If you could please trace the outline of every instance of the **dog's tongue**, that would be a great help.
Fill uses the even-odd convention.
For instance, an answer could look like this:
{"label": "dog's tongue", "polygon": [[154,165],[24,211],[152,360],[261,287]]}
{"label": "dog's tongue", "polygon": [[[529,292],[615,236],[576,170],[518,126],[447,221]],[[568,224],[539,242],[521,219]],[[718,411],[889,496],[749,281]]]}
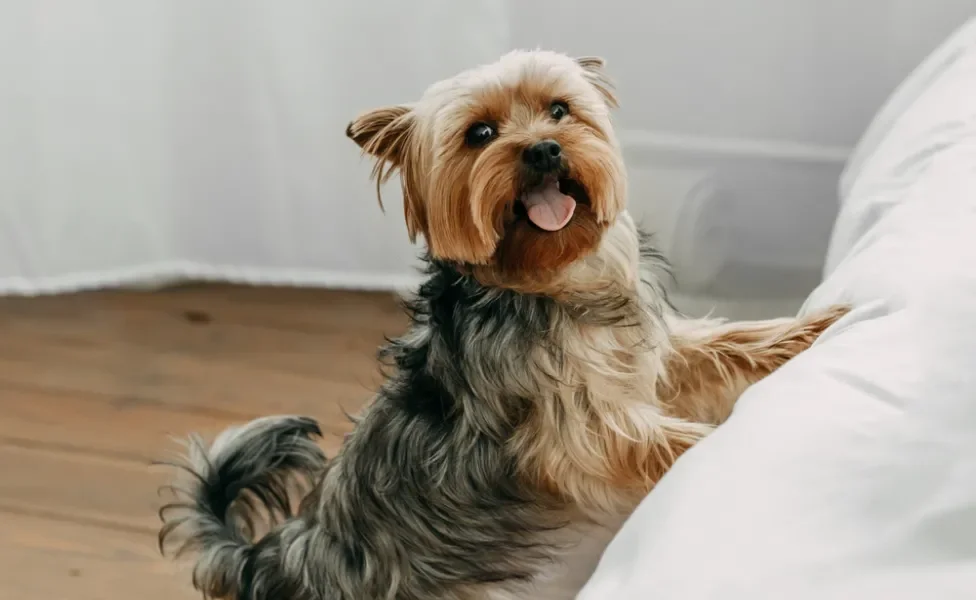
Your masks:
{"label": "dog's tongue", "polygon": [[540,188],[527,193],[523,196],[522,201],[526,208],[529,220],[541,229],[549,231],[557,231],[565,227],[572,217],[577,204],[573,198],[560,192],[558,182],[552,181]]}

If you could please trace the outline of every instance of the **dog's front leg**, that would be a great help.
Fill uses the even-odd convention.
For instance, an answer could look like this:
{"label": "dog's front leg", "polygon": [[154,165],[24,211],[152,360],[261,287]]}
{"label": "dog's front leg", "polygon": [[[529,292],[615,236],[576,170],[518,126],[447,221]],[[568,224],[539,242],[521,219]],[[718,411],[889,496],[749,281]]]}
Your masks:
{"label": "dog's front leg", "polygon": [[736,401],[744,390],[808,348],[824,330],[850,310],[844,306],[836,306],[802,318],[787,318],[749,322],[725,322],[705,320],[677,320],[671,324],[671,342],[673,350],[666,363],[667,378],[660,383],[658,393],[663,403],[674,416],[700,423],[719,424],[728,418]]}

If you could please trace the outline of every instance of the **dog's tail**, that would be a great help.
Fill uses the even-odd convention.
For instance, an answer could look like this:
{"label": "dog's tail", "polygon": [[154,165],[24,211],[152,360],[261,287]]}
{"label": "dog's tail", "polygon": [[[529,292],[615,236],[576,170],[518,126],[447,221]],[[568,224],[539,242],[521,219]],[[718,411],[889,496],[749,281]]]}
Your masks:
{"label": "dog's tail", "polygon": [[326,468],[326,457],[314,440],[322,434],[316,422],[308,418],[287,416],[258,419],[242,426],[225,430],[208,449],[197,435],[189,439],[184,463],[174,464],[190,476],[190,481],[168,487],[177,498],[159,510],[163,524],[159,534],[160,549],[164,554],[173,547],[176,557],[191,551],[198,554],[193,574],[193,585],[208,598],[240,598],[248,596],[259,547],[255,545],[256,524],[263,521],[270,527],[280,520],[291,517],[294,494],[303,483],[306,487]]}

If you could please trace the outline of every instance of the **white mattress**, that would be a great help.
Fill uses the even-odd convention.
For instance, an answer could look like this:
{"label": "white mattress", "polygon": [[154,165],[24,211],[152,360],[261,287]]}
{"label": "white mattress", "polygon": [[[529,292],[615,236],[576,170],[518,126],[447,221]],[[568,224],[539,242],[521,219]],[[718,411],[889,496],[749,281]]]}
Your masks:
{"label": "white mattress", "polygon": [[745,393],[729,422],[682,458],[631,518],[607,550],[596,573],[579,597],[584,600],[876,599],[976,599],[976,21],[961,30],[918,69],[880,113],[852,159],[841,185],[842,208],[830,249],[825,280],[806,303],[805,311],[837,302],[852,302],[857,309],[828,331],[812,349]]}

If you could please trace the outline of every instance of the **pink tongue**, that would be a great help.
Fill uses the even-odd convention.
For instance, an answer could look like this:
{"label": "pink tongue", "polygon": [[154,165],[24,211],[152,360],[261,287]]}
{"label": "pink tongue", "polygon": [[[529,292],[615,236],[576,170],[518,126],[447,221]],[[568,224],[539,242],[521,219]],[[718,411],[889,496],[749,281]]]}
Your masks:
{"label": "pink tongue", "polygon": [[541,229],[549,231],[557,231],[565,227],[572,217],[576,207],[576,201],[569,196],[561,193],[556,182],[552,182],[537,190],[528,193],[523,196],[522,201],[526,208],[529,220]]}

